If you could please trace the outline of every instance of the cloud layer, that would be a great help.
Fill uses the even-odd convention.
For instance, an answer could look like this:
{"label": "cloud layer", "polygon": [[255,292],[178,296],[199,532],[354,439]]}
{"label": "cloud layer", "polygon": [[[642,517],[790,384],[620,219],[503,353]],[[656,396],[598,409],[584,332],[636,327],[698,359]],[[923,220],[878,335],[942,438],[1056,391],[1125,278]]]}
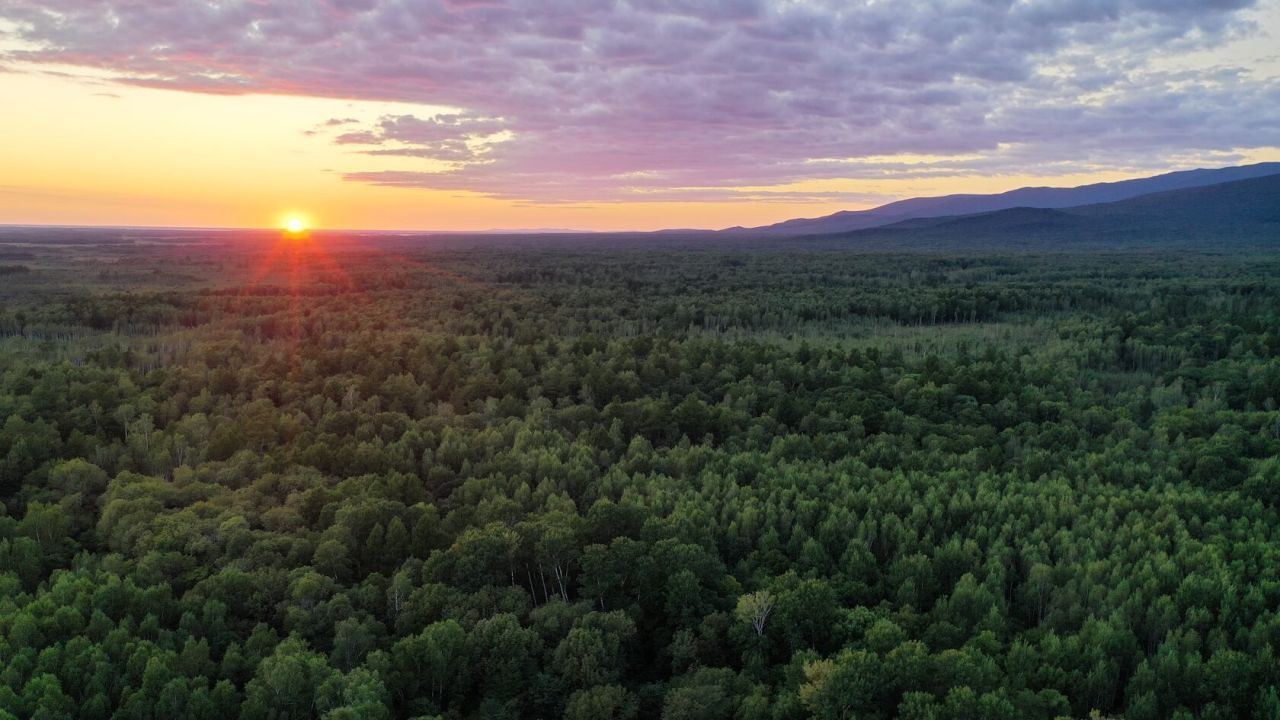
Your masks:
{"label": "cloud layer", "polygon": [[1193,157],[1280,144],[1280,81],[1264,73],[1211,61],[1184,68],[1177,60],[1261,31],[1252,19],[1275,15],[1276,7],[1249,0],[655,0],[649,2],[600,0],[244,0],[236,2],[8,0],[0,16],[16,25],[22,49],[7,52],[8,60],[86,66],[117,73],[124,83],[211,93],[278,93],[415,102],[457,108],[457,113],[390,116],[370,127],[317,117],[317,134],[364,154],[421,159],[421,169],[351,173],[348,179],[378,184],[476,191],[533,202],[773,199],[821,196],[803,187],[808,179],[901,177],[909,174],[1011,172],[1048,175],[1104,167],[1161,167],[1173,156]]}

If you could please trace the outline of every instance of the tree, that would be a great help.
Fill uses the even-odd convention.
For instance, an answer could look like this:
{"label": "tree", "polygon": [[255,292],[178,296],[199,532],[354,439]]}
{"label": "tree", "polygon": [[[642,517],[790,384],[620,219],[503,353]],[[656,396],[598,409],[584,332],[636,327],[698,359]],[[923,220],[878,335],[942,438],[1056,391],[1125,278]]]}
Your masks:
{"label": "tree", "polygon": [[392,717],[389,708],[389,695],[382,682],[375,673],[363,668],[357,668],[342,679],[342,688],[341,705],[327,711],[323,716],[324,720],[388,720]]}
{"label": "tree", "polygon": [[260,663],[254,677],[246,686],[242,713],[245,718],[268,720],[295,720],[299,718],[311,718],[329,709],[322,691],[341,677],[326,661],[324,657],[312,651],[299,639],[289,638],[278,645],[272,654]]}
{"label": "tree", "polygon": [[627,655],[626,647],[636,632],[635,625],[627,615],[619,611],[606,613],[591,612],[581,618],[554,650],[552,665],[569,687],[582,688],[613,683],[619,680],[625,672]]}
{"label": "tree", "polygon": [[861,650],[856,651],[846,650],[834,659],[808,661],[804,666],[804,682],[799,689],[801,699],[818,720],[843,720],[863,714],[878,712],[877,701],[883,686],[881,661],[875,655]]}
{"label": "tree", "polygon": [[564,715],[565,720],[633,720],[638,714],[638,700],[634,694],[617,685],[602,685],[575,691],[567,700]]}
{"label": "tree", "polygon": [[341,620],[334,625],[333,636],[333,650],[330,657],[331,662],[341,670],[350,671],[363,661],[366,654],[376,647],[382,628],[374,621],[368,618],[361,619],[352,617]]}
{"label": "tree", "polygon": [[468,677],[466,657],[467,633],[455,620],[446,620],[430,625],[417,635],[408,637],[396,642],[391,651],[392,678],[390,686],[399,702],[404,703],[425,695],[432,707],[444,709],[451,698],[461,696],[463,681]]}
{"label": "tree", "polygon": [[502,613],[480,621],[468,636],[468,656],[475,667],[484,668],[480,681],[484,695],[502,700],[516,698],[524,692],[533,674],[533,668],[541,648],[541,641],[533,631],[522,627],[514,614]]}
{"label": "tree", "polygon": [[758,637],[762,637],[768,618],[775,605],[775,599],[769,591],[762,590],[754,593],[745,594],[739,597],[735,612],[736,616],[741,620],[750,624]]}

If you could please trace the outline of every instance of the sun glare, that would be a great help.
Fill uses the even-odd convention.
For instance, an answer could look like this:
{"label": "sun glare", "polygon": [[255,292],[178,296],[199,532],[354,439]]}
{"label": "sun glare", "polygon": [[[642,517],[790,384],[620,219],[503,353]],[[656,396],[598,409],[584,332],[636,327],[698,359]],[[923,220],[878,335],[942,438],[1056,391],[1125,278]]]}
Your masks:
{"label": "sun glare", "polygon": [[284,228],[290,233],[296,234],[304,232],[307,228],[307,224],[303,218],[296,216],[291,216],[285,220]]}

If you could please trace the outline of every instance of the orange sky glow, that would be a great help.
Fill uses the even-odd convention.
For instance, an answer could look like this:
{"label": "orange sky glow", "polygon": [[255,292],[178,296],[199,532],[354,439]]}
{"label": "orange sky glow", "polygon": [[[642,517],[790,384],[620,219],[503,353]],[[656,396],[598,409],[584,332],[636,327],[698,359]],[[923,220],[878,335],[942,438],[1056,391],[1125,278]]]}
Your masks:
{"label": "orange sky glow", "polygon": [[[696,172],[681,168],[678,149],[648,166],[644,152],[661,138],[661,118],[646,126],[615,113],[633,147],[619,149],[619,162],[593,162],[609,151],[585,153],[580,161],[595,174],[557,196],[530,172],[527,194],[491,160],[511,148],[534,147],[555,158],[561,130],[542,118],[522,125],[501,113],[504,100],[483,113],[456,105],[329,96],[322,90],[269,86],[232,92],[197,92],[186,86],[163,90],[138,81],[140,71],[94,67],[91,60],[47,61],[20,55],[41,47],[31,26],[5,21],[0,14],[0,196],[0,224],[114,225],[209,227],[282,227],[295,216],[312,228],[480,231],[494,229],[640,230],[748,226],[870,207],[906,197],[959,193],[993,193],[1029,185],[1065,186],[1146,176],[1170,170],[1280,160],[1273,132],[1241,131],[1241,142],[1179,150],[1175,122],[1164,145],[1112,154],[1102,145],[1078,163],[1038,148],[1054,131],[1018,132],[978,149],[862,152],[843,158],[773,155],[764,139],[780,129],[765,122],[741,131],[760,148],[760,167],[787,167],[774,181],[738,155],[728,181],[715,177],[715,155],[689,160]],[[1071,107],[1109,108],[1119,90],[1157,76],[1177,79],[1194,70],[1205,108],[1234,90],[1213,68],[1247,67],[1260,93],[1280,82],[1280,65],[1271,43],[1280,25],[1277,1],[1268,0],[1249,12],[1239,31],[1180,54],[1154,55],[1141,72],[1094,93],[1071,98]],[[1027,107],[995,108],[984,118],[963,118],[982,127],[998,115],[1046,111],[1028,100]],[[909,117],[891,120],[902,133],[936,134],[937,128]],[[700,115],[680,120],[715,140],[717,120]],[[1033,79],[1043,85],[1069,71],[1045,61]],[[462,166],[465,179],[432,188],[433,172],[444,176]],[[594,177],[608,177],[619,185],[595,197],[589,193]],[[589,135],[590,124],[576,115],[569,137]],[[1162,79],[1160,87],[1180,92],[1187,82]],[[606,112],[589,102],[572,113]],[[819,163],[823,171],[804,175],[805,163]],[[417,126],[395,127],[393,118],[415,120]],[[1060,57],[1077,63],[1067,44]],[[902,146],[881,138],[883,147]],[[653,178],[673,177],[666,186]]]}

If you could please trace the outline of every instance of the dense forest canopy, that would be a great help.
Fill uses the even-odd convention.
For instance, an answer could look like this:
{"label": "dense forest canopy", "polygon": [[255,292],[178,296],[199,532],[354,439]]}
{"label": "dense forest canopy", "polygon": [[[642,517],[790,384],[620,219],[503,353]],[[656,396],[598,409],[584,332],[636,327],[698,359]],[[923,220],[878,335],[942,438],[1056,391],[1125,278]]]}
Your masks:
{"label": "dense forest canopy", "polygon": [[384,251],[314,242],[248,248],[233,243],[12,245],[0,257],[0,718],[333,718],[532,718],[689,720],[1135,718],[1280,718],[1280,683],[1280,258],[1272,254],[875,254],[787,247],[502,246]]}

